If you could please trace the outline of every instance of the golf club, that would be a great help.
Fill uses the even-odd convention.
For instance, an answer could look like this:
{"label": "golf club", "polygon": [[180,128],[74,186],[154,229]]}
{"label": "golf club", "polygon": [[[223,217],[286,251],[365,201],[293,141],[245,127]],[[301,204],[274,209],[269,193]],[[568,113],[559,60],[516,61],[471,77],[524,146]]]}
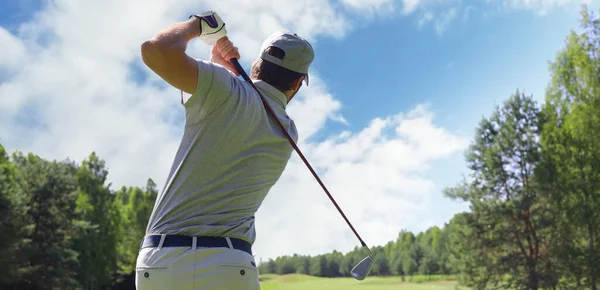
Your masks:
{"label": "golf club", "polygon": [[360,242],[362,246],[369,255],[361,261],[351,270],[351,274],[356,280],[364,280],[370,272],[373,260],[373,255],[369,248],[357,232],[319,177],[302,153],[285,128],[278,119],[275,114],[267,103],[260,91],[256,87],[236,58],[232,58],[230,61],[244,80],[250,84],[259,95],[264,106],[267,112],[276,122],[287,139],[316,179],[351,229]]}

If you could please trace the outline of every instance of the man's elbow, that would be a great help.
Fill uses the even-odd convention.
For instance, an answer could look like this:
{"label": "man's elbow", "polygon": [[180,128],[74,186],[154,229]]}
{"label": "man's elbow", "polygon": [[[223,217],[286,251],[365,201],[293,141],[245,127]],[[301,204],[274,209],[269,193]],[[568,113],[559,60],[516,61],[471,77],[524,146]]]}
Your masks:
{"label": "man's elbow", "polygon": [[185,50],[178,46],[174,45],[166,45],[154,39],[150,39],[141,44],[141,53],[142,59],[147,66],[152,69],[162,67],[170,63],[176,62],[180,61],[185,54]]}
{"label": "man's elbow", "polygon": [[161,61],[161,59],[164,59],[166,55],[166,49],[162,48],[159,44],[152,40],[148,40],[141,44],[141,54],[143,62],[149,67],[151,68]]}
{"label": "man's elbow", "polygon": [[141,48],[141,50],[142,56],[147,55],[150,53],[152,53],[152,50],[155,49],[156,45],[156,43],[152,40],[151,39],[142,43]]}

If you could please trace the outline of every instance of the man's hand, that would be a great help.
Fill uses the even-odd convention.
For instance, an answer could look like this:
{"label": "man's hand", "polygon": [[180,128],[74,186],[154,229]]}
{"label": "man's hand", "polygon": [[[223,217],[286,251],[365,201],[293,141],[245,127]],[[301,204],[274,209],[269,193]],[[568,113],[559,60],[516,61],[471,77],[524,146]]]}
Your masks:
{"label": "man's hand", "polygon": [[225,24],[219,15],[214,11],[210,10],[196,15],[192,15],[189,17],[197,17],[200,21],[200,34],[199,38],[204,42],[209,45],[215,45],[219,39],[227,36],[227,32]]}
{"label": "man's hand", "polygon": [[213,47],[211,53],[211,61],[215,63],[219,64],[223,66],[232,72],[237,76],[239,76],[239,74],[232,63],[231,63],[230,59],[234,58],[236,59],[240,59],[240,55],[237,47],[233,45],[233,43],[225,36],[217,41],[217,42]]}

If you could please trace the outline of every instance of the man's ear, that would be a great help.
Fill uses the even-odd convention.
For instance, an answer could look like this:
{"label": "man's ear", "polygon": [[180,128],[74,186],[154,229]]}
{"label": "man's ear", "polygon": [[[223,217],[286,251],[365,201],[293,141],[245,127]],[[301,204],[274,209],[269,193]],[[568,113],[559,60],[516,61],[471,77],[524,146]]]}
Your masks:
{"label": "man's ear", "polygon": [[304,77],[302,77],[298,78],[294,83],[294,87],[296,88],[296,91],[299,90],[300,86],[301,87]]}
{"label": "man's ear", "polygon": [[293,97],[297,94],[302,84],[303,78],[304,77],[301,77],[294,81],[293,85],[293,89],[290,89],[286,94],[288,97],[288,103],[290,102]]}

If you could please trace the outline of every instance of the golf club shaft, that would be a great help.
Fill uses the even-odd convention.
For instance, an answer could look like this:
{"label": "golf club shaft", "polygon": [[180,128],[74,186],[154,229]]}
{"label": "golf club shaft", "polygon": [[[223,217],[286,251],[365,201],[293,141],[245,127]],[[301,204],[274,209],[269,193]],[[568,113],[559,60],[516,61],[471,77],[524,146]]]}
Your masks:
{"label": "golf club shaft", "polygon": [[238,72],[242,77],[245,80],[250,84],[259,95],[264,106],[268,113],[275,121],[278,125],[283,133],[287,138],[290,143],[295,150],[318,182],[321,186],[327,195],[344,219],[362,245],[367,251],[372,259],[372,254],[365,242],[362,239],[332,196],[326,187],[312,167],[302,153],[285,128],[282,124],[278,119],[266,101],[261,93],[256,87],[236,58],[233,58],[229,60],[235,67]]}

